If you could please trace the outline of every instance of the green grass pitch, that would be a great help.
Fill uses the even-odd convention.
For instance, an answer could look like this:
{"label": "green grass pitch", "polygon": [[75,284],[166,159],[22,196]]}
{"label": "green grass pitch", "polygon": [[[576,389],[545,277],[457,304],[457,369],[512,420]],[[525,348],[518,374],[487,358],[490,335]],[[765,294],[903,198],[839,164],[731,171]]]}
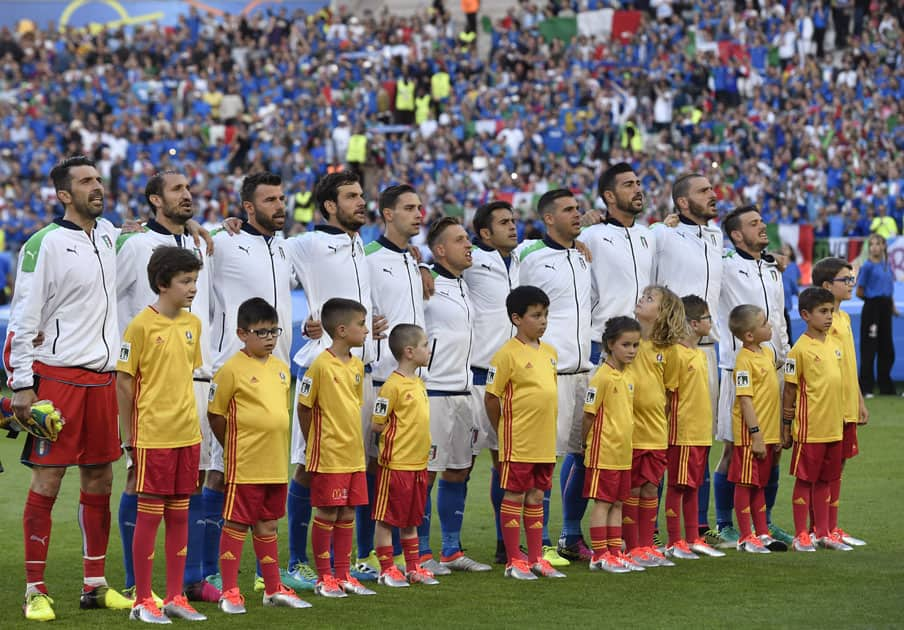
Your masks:
{"label": "green grass pitch", "polygon": [[[250,539],[246,544],[240,581],[247,600],[248,614],[230,618],[211,604],[197,605],[218,628],[308,627],[312,628],[563,627],[751,627],[872,628],[904,626],[904,539],[902,535],[904,459],[904,401],[883,396],[869,402],[873,420],[860,433],[861,455],[849,464],[842,492],[841,525],[868,541],[869,545],[849,553],[821,551],[814,554],[743,555],[731,551],[726,558],[679,562],[677,567],[623,575],[591,573],[585,565],[566,567],[567,580],[522,583],[502,578],[501,566],[488,574],[460,574],[442,578],[440,586],[392,590],[380,586],[376,597],[331,600],[305,595],[315,606],[309,610],[264,609],[252,588],[254,565]],[[81,541],[76,516],[78,486],[76,471],[70,472],[57,503],[46,579],[55,602],[57,628],[119,628],[128,622],[125,611],[80,611],[78,605],[81,570]],[[0,524],[7,533],[5,549],[0,556],[0,582],[4,600],[0,609],[0,629],[36,627],[24,621],[21,611],[24,576],[22,561],[21,513],[29,477],[27,469],[17,463],[21,440],[0,440],[0,457],[7,471],[0,477]],[[472,475],[463,539],[469,555],[486,562],[491,562],[496,540],[488,496],[489,460],[486,453],[479,458]],[[113,499],[113,530],[108,553],[107,578],[114,588],[122,585],[121,549],[116,524],[116,508],[124,477],[121,463],[116,466]],[[790,530],[790,480],[786,455],[775,520]],[[556,481],[550,530],[555,538],[559,530],[561,510]],[[155,570],[156,591],[163,592],[162,527]],[[286,539],[281,537],[281,562],[286,559]],[[439,544],[438,523],[434,523],[434,548]]]}

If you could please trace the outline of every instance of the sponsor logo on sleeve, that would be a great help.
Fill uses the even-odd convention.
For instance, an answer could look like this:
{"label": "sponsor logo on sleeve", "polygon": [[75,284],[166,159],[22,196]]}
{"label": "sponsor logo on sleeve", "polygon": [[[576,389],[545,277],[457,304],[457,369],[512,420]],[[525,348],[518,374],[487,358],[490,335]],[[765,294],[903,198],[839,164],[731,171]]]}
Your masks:
{"label": "sponsor logo on sleeve", "polygon": [[493,365],[488,368],[486,384],[490,385],[494,383],[496,373],[496,369]]}
{"label": "sponsor logo on sleeve", "polygon": [[208,402],[211,403],[214,401],[216,393],[218,387],[218,383],[212,382],[210,385],[208,396]]}
{"label": "sponsor logo on sleeve", "polygon": [[312,387],[313,382],[312,378],[308,376],[303,376],[301,383],[301,388],[300,393],[302,396],[306,396],[310,395]]}
{"label": "sponsor logo on sleeve", "polygon": [[120,347],[119,358],[120,361],[128,361],[130,357],[131,351],[131,344],[128,342],[122,342]]}
{"label": "sponsor logo on sleeve", "polygon": [[385,416],[388,411],[388,399],[382,397],[378,397],[375,401],[373,412],[374,415],[381,416]]}
{"label": "sponsor logo on sleeve", "polygon": [[796,360],[792,358],[788,358],[785,362],[784,369],[784,373],[787,375],[796,375]]}
{"label": "sponsor logo on sleeve", "polygon": [[596,388],[591,387],[590,389],[589,387],[585,396],[585,404],[593,404],[596,398],[597,392]]}
{"label": "sponsor logo on sleeve", "polygon": [[750,375],[748,371],[738,371],[735,376],[736,380],[736,387],[741,388],[750,387]]}

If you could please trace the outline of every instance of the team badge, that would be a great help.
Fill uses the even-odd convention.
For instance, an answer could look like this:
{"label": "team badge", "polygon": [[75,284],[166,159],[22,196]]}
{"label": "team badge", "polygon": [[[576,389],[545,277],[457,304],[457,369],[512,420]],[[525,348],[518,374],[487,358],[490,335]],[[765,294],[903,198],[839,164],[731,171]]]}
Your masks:
{"label": "team badge", "polygon": [[43,457],[47,455],[51,447],[51,443],[49,440],[37,439],[34,449],[35,453],[38,457]]}
{"label": "team badge", "polygon": [[735,376],[736,384],[736,388],[744,388],[750,386],[750,375],[748,371],[738,371]]}
{"label": "team badge", "polygon": [[494,366],[490,366],[487,372],[486,385],[490,385],[494,383],[496,373],[496,369]]}
{"label": "team badge", "polygon": [[663,353],[660,352],[656,354],[656,362],[659,363],[663,363],[664,359],[664,357]]}
{"label": "team badge", "polygon": [[187,339],[188,344],[192,344],[193,342],[193,336],[191,331],[187,330],[185,333],[186,341]]}
{"label": "team badge", "polygon": [[627,387],[629,392],[632,393],[634,392],[634,384],[632,383],[627,383]]}
{"label": "team badge", "polygon": [[382,397],[378,397],[375,401],[373,412],[373,415],[382,416],[386,416],[388,411],[388,406],[389,402],[388,399]]}
{"label": "team badge", "polygon": [[287,378],[285,373],[281,371],[278,374],[279,377],[281,382],[284,383],[285,383]]}
{"label": "team badge", "polygon": [[208,395],[208,403],[212,403],[214,400],[218,385],[214,382],[210,383],[210,387]]}
{"label": "team badge", "polygon": [[112,241],[109,236],[105,235],[102,236],[102,241],[104,242],[108,249],[112,249],[113,245]]}
{"label": "team badge", "polygon": [[130,357],[131,349],[131,344],[128,342],[122,342],[121,345],[119,355],[119,361],[128,361]]}
{"label": "team badge", "polygon": [[644,248],[648,248],[648,243],[646,238],[644,237],[646,236],[641,236],[640,239],[640,241],[642,245]]}
{"label": "team badge", "polygon": [[428,457],[429,461],[433,461],[436,459],[437,451],[437,446],[435,445],[431,445],[431,446]]}
{"label": "team badge", "polygon": [[597,392],[596,388],[588,388],[587,392],[585,396],[585,404],[593,404],[595,401]]}
{"label": "team badge", "polygon": [[313,383],[312,377],[307,376],[303,376],[301,383],[301,388],[300,393],[302,396],[306,396],[310,395]]}
{"label": "team badge", "polygon": [[192,249],[195,255],[199,260],[203,260],[202,251],[198,248],[196,247]]}
{"label": "team badge", "polygon": [[835,354],[836,358],[840,359],[842,358],[842,354],[841,350],[836,348],[834,352],[835,352]]}
{"label": "team badge", "polygon": [[587,266],[584,258],[581,254],[578,258],[578,260],[581,266],[582,270],[586,270]]}
{"label": "team badge", "polygon": [[770,273],[773,281],[776,282],[778,281],[778,276],[776,270],[772,269],[771,271],[770,269]]}
{"label": "team badge", "polygon": [[278,246],[278,250],[282,259],[285,260],[286,258],[284,251],[282,245]]}
{"label": "team badge", "polygon": [[784,370],[785,375],[796,375],[796,359],[789,358],[785,360]]}
{"label": "team badge", "polygon": [[361,375],[356,373],[355,376],[355,383],[356,385],[361,383]]}
{"label": "team badge", "polygon": [[553,368],[557,368],[557,362],[555,358],[550,358],[550,362]]}

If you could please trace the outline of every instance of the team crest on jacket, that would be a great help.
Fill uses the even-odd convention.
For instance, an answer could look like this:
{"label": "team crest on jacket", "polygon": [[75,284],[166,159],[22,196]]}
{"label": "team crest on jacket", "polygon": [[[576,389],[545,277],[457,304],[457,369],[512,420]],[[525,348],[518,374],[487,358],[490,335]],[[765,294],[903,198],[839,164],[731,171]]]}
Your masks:
{"label": "team crest on jacket", "polygon": [[282,259],[285,260],[286,258],[283,247],[280,244],[278,247],[278,250]]}
{"label": "team crest on jacket", "polygon": [[113,245],[112,241],[108,235],[102,235],[102,241],[104,242],[108,249],[112,249]]}
{"label": "team crest on jacket", "polygon": [[841,350],[836,348],[834,352],[835,352],[835,354],[836,358],[840,359],[842,358],[842,354]]}
{"label": "team crest on jacket", "polygon": [[640,236],[640,240],[641,244],[644,248],[648,248],[648,243],[646,238],[644,237],[646,236]]}

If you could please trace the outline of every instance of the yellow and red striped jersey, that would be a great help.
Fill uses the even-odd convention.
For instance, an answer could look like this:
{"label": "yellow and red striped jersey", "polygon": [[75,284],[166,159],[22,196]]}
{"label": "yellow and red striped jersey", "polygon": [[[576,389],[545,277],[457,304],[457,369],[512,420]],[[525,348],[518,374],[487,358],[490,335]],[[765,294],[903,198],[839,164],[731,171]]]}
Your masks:
{"label": "yellow and red striped jersey", "polygon": [[677,369],[678,373],[677,388],[672,391],[669,419],[669,445],[710,446],[712,442],[712,405],[709,391],[707,358],[701,348],[690,348],[682,344],[676,344],[674,348],[677,359]]}
{"label": "yellow and red striped jersey", "polygon": [[373,408],[372,423],[385,426],[379,437],[379,448],[378,461],[382,467],[394,470],[422,470],[426,468],[431,446],[429,403],[425,385],[418,376],[408,377],[394,370],[380,389]]}
{"label": "yellow and red striped jersey", "polygon": [[752,444],[751,435],[742,417],[739,398],[747,396],[751,398],[758,425],[765,444],[778,444],[780,440],[781,393],[775,366],[775,358],[773,348],[761,346],[756,353],[743,346],[737,354],[733,375],[735,380],[735,398],[732,414],[734,443],[743,447]]}
{"label": "yellow and red striped jersey", "polygon": [[785,364],[784,382],[796,384],[798,388],[796,409],[793,430],[794,441],[802,443],[822,443],[842,440],[843,430],[843,378],[842,373],[843,351],[829,335],[822,342],[805,333],[797,341],[790,352]]}
{"label": "yellow and red striped jersey", "polygon": [[585,464],[587,468],[618,470],[629,470],[632,465],[632,434],[634,429],[633,400],[635,389],[633,383],[629,381],[625,372],[614,369],[608,363],[603,363],[591,379],[585,399],[584,411],[594,415],[594,421],[586,437]]}
{"label": "yellow and red striped jersey", "polygon": [[844,311],[836,309],[833,316],[833,322],[828,336],[835,341],[842,351],[843,404],[843,415],[845,423],[859,421],[860,397],[860,392],[854,338],[851,326],[850,316]]}
{"label": "yellow and red striped jersey", "polygon": [[678,371],[674,345],[662,348],[655,346],[650,340],[641,340],[636,358],[625,370],[631,380],[639,385],[634,392],[634,427],[632,440],[634,449],[666,449],[668,444],[668,423],[666,415],[666,390],[674,390],[677,386]]}

